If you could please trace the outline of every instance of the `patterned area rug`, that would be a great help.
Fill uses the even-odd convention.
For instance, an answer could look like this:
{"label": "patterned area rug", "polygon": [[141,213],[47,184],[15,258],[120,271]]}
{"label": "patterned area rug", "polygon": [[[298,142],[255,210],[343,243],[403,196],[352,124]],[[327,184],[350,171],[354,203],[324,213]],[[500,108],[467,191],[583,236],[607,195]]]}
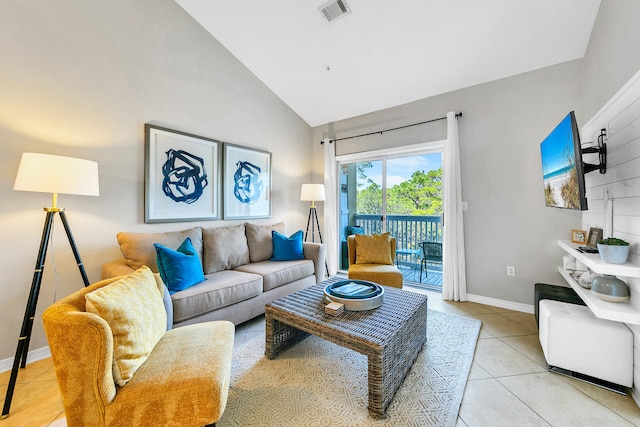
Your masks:
{"label": "patterned area rug", "polygon": [[264,358],[264,336],[254,339],[235,349],[228,403],[222,418],[216,425],[220,427],[235,426],[377,426],[382,425],[405,426],[454,426],[474,354],[481,321],[430,310],[427,317],[427,342],[389,407],[385,420],[374,420],[367,415],[367,357],[319,338],[312,336],[282,353],[274,361]]}

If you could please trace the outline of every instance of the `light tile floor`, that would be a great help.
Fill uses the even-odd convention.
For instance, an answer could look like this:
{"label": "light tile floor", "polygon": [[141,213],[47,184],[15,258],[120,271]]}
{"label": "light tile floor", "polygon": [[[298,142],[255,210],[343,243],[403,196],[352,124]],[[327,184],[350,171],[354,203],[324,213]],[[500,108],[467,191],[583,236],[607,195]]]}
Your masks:
{"label": "light tile floor", "polygon": [[[544,357],[539,344],[534,316],[527,314],[470,302],[459,303],[443,301],[438,294],[417,289],[412,289],[430,295],[429,309],[476,318],[483,322],[472,367],[459,414],[457,427],[498,426],[640,426],[640,410],[630,396],[623,396],[570,378],[547,372]],[[0,421],[0,427],[65,426],[60,421],[64,415],[50,358],[30,364],[20,372],[9,418]],[[264,333],[264,315],[236,327],[235,346]],[[10,372],[0,373],[0,393],[4,402]]]}

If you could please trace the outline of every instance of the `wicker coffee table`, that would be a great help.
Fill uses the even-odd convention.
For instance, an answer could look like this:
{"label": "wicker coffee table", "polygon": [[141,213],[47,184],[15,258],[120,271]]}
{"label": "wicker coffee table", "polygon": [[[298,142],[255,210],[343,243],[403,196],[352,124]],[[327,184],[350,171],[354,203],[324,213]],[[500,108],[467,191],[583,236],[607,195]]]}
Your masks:
{"label": "wicker coffee table", "polygon": [[346,311],[335,318],[324,313],[324,289],[328,284],[341,280],[340,278],[332,278],[269,303],[265,306],[266,329],[266,357],[271,360],[282,351],[312,334],[368,356],[368,411],[373,418],[383,418],[390,403],[426,341],[427,296],[385,286],[384,302],[382,306],[373,310],[353,312]]}

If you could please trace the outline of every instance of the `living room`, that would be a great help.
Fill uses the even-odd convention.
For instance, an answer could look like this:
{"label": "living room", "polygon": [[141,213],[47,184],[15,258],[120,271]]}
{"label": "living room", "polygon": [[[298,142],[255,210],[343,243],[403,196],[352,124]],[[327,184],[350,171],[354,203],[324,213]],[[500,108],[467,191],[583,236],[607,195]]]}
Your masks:
{"label": "living room", "polygon": [[[352,118],[312,128],[236,59],[174,1],[54,2],[29,0],[0,2],[1,52],[0,140],[5,148],[1,159],[2,233],[6,248],[0,264],[5,275],[0,284],[1,299],[0,362],[9,367],[29,290],[44,215],[41,209],[51,202],[46,195],[12,190],[22,152],[42,152],[95,160],[100,166],[100,197],[60,196],[59,205],[66,209],[90,282],[99,281],[101,265],[121,256],[115,237],[119,231],[149,232],[184,229],[196,225],[217,227],[212,222],[144,224],[144,123],[151,123],[227,142],[271,151],[273,161],[271,218],[257,221],[263,224],[285,222],[288,234],[305,227],[309,205],[299,200],[300,186],[309,182],[322,182],[323,168],[322,138],[364,133],[439,117],[451,110],[464,112],[459,122],[463,196],[470,208],[465,213],[466,266],[469,300],[531,312],[534,282],[564,283],[557,269],[564,253],[555,243],[583,224],[581,213],[544,207],[539,158],[539,143],[568,111],[575,110],[580,125],[586,123],[640,68],[640,4],[634,0],[602,0],[584,57]],[[57,223],[47,262],[36,317],[51,303],[83,286],[62,228]],[[414,132],[379,139],[380,148],[423,142]],[[29,349],[37,353],[48,346],[41,322],[36,321]],[[358,150],[372,142],[364,140],[336,146],[339,155]],[[509,278],[504,272],[507,265],[516,266],[517,275]],[[444,136],[442,127],[429,131],[435,140]],[[628,221],[637,225],[637,215]]]}

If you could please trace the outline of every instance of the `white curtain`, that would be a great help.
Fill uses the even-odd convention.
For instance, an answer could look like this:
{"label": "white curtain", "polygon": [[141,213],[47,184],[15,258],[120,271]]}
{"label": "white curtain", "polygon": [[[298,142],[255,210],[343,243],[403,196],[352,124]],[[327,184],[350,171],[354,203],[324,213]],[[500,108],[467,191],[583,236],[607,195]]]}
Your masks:
{"label": "white curtain", "polygon": [[466,301],[467,297],[466,286],[465,252],[464,245],[464,232],[461,185],[461,175],[459,153],[458,120],[455,112],[448,112],[447,117],[447,141],[445,146],[443,171],[444,191],[443,259],[444,263],[442,295],[444,300]]}
{"label": "white curtain", "polygon": [[337,221],[337,167],[335,155],[335,143],[331,143],[328,138],[324,138],[324,176],[325,196],[324,217],[325,237],[324,241],[326,248],[327,266],[330,276],[337,274],[338,262],[337,255],[338,251],[337,236],[338,236]]}

